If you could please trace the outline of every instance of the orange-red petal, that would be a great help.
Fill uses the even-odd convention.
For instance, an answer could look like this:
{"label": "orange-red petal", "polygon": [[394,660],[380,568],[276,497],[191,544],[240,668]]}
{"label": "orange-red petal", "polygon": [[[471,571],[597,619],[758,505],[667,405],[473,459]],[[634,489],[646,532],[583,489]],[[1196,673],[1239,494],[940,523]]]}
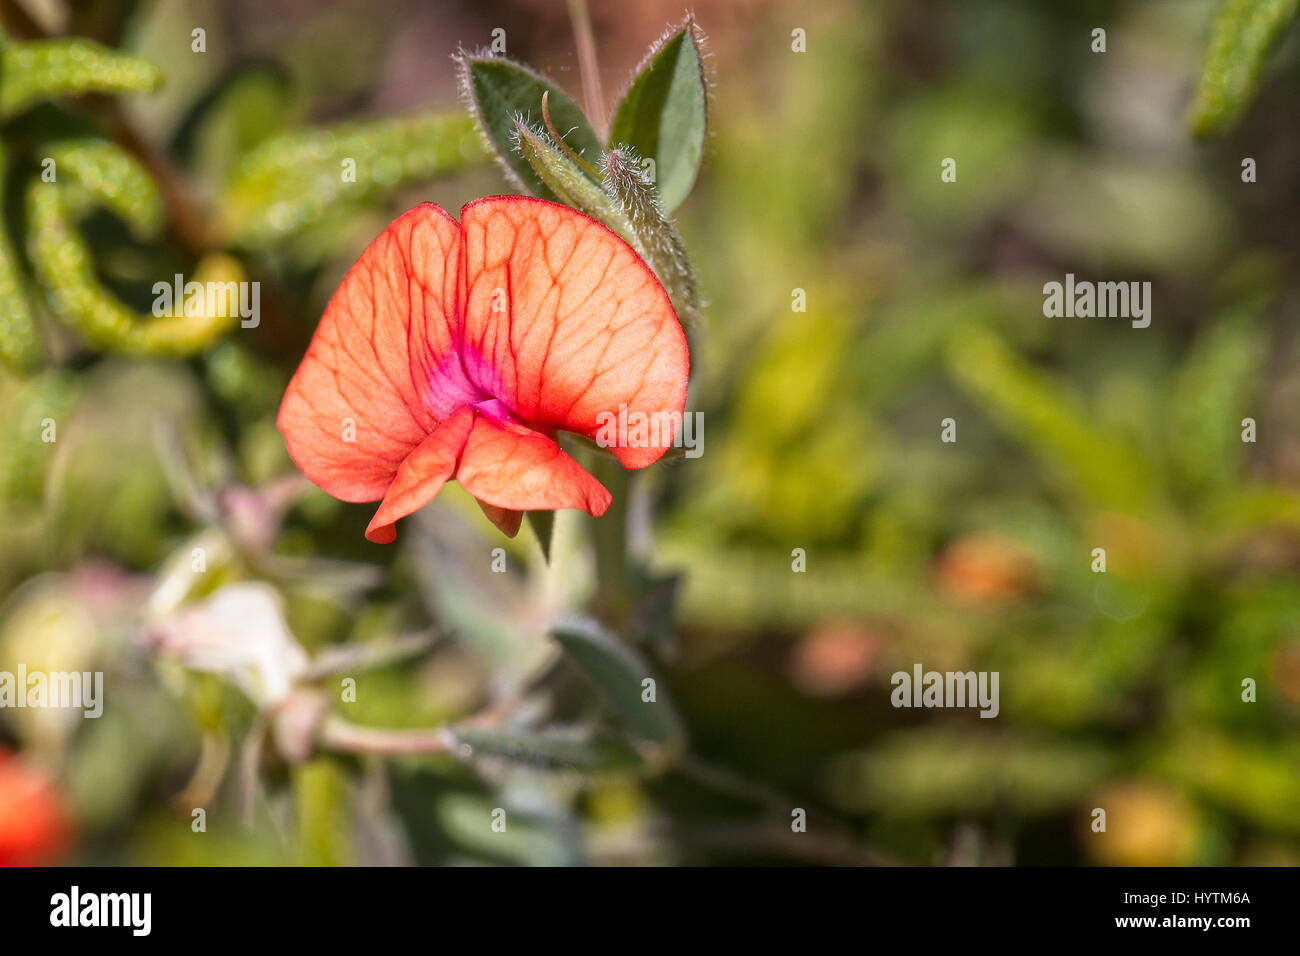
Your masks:
{"label": "orange-red petal", "polygon": [[345,501],[370,501],[383,497],[403,461],[442,420],[474,397],[463,373],[458,354],[458,281],[461,241],[458,223],[435,205],[425,203],[400,216],[362,253],[329,303],[301,365],[290,382],[277,419],[291,457],[308,478],[330,494]]}
{"label": "orange-red petal", "polygon": [[[686,340],[666,293],[648,267],[624,241],[597,221],[559,204],[523,197],[492,197],[469,203],[462,211],[462,357],[468,376],[484,391],[501,400],[518,419],[546,431],[561,429],[597,438],[603,424],[623,406],[629,415],[681,416],[685,406],[689,364]],[[672,427],[659,428],[640,447],[617,443],[610,448],[627,468],[640,468],[655,462],[673,441]]]}
{"label": "orange-red petal", "polygon": [[390,543],[395,539],[395,521],[414,512],[432,500],[452,476],[472,428],[475,414],[470,407],[464,406],[432,431],[401,463],[365,533],[367,539],[376,543]]}
{"label": "orange-red petal", "polygon": [[482,504],[515,511],[579,508],[595,516],[603,514],[611,502],[610,493],[547,435],[517,423],[497,420],[487,415],[477,414],[467,442],[462,451],[455,479]]}

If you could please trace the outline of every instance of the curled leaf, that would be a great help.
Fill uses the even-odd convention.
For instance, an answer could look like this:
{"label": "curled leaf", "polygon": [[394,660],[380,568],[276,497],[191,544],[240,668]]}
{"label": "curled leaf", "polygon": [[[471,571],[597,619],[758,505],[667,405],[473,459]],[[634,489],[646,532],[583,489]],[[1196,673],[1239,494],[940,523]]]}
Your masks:
{"label": "curled leaf", "polygon": [[[0,359],[11,369],[21,373],[29,370],[41,363],[42,351],[23,278],[14,249],[2,222],[0,222]],[[3,153],[0,151],[0,195],[3,195]]]}
{"label": "curled leaf", "polygon": [[[90,251],[69,216],[61,190],[56,184],[33,181],[28,188],[29,254],[37,276],[46,291],[52,309],[95,348],[129,354],[183,356],[201,352],[234,324],[238,317],[238,296],[226,298],[225,307],[208,314],[206,295],[201,302],[193,302],[181,316],[147,317],[136,314],[100,284],[96,277]],[[233,281],[232,270],[237,268],[233,261],[222,257],[203,263],[194,281]]]}
{"label": "curled leaf", "polygon": [[54,160],[56,171],[69,177],[96,199],[126,222],[139,237],[151,237],[157,234],[163,222],[163,206],[160,194],[152,178],[137,160],[114,143],[104,140],[82,138],[55,142],[46,147],[47,156]]}

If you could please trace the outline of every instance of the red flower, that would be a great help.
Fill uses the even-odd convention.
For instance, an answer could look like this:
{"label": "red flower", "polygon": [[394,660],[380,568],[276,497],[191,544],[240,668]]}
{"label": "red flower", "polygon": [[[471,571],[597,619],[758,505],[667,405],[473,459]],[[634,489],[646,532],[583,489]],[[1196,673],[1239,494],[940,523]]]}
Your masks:
{"label": "red flower", "polygon": [[[509,536],[517,532],[524,510],[578,508],[599,517],[610,504],[610,493],[556,444],[558,429],[595,439],[605,413],[682,414],[690,365],[686,340],[662,286],[630,247],[602,224],[559,204],[521,197],[490,197],[466,204],[460,224],[436,205],[425,203],[400,216],[364,251],[331,300],[280,408],[278,423],[293,461],[321,488],[343,501],[383,501],[365,533],[372,542],[392,542],[395,522],[423,506],[453,477],[474,496],[490,519]],[[659,459],[674,436],[659,434],[637,447],[610,448],[626,468],[643,468]]]}
{"label": "red flower", "polygon": [[69,842],[71,827],[68,815],[49,777],[11,753],[0,749],[0,866],[28,866],[51,862]]}

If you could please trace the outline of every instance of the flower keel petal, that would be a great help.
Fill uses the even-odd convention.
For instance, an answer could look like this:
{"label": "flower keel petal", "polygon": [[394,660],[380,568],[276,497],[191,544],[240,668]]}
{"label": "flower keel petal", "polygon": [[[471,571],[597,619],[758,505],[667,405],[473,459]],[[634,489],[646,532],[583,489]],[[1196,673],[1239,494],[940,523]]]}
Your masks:
{"label": "flower keel petal", "polygon": [[484,504],[515,511],[579,508],[594,516],[602,515],[612,501],[609,492],[548,436],[516,423],[499,421],[481,414],[477,416],[462,453],[456,478],[468,492]]}

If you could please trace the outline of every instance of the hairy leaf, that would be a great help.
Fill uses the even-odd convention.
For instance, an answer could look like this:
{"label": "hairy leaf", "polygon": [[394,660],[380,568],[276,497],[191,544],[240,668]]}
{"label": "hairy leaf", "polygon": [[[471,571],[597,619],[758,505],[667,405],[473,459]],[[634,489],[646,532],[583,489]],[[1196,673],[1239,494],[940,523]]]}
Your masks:
{"label": "hairy leaf", "polygon": [[684,734],[682,724],[662,682],[655,679],[655,701],[643,701],[643,680],[655,678],[648,663],[631,648],[593,622],[575,617],[562,622],[551,631],[552,635],[639,739],[670,748],[681,744]]}
{"label": "hairy leaf", "polygon": [[536,127],[543,126],[542,95],[548,93],[548,109],[556,131],[573,151],[590,163],[594,163],[601,153],[601,144],[585,116],[567,95],[540,75],[523,66],[501,57],[462,53],[458,61],[462,91],[485,139],[512,179],[532,193],[547,198],[555,198],[525,158],[514,148],[517,122]]}
{"label": "hairy leaf", "polygon": [[472,758],[492,758],[545,770],[571,770],[586,773],[626,772],[636,769],[641,762],[635,750],[618,740],[582,728],[540,731],[531,733],[464,727],[451,730],[457,743],[468,746]]}
{"label": "hairy leaf", "polygon": [[668,293],[679,320],[689,331],[699,316],[699,302],[695,281],[681,239],[672,223],[668,221],[636,159],[621,149],[612,149],[606,154],[602,166],[602,173],[607,191],[616,198],[634,236],[629,241],[656,274]]}
{"label": "hairy leaf", "polygon": [[670,32],[653,47],[635,74],[619,103],[611,127],[609,141],[611,147],[628,147],[644,160],[654,160],[654,178],[664,209],[672,213],[691,191],[701,161],[707,125],[707,89],[701,48],[703,37],[693,18],[689,16],[681,26]]}

